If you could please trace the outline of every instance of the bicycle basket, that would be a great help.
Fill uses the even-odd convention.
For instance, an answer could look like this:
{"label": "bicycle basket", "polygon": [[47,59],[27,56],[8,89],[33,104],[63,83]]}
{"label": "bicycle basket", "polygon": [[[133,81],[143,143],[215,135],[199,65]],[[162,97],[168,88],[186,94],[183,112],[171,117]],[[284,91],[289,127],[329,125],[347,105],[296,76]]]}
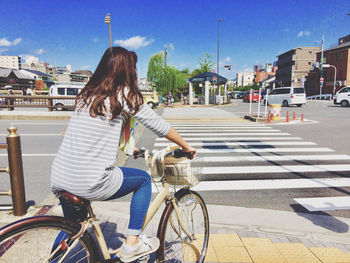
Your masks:
{"label": "bicycle basket", "polygon": [[174,149],[174,148],[157,152],[153,154],[153,158],[149,158],[147,162],[151,176],[154,178],[165,178],[167,182],[172,185],[184,185],[193,186],[198,184],[198,179],[196,175],[192,171],[191,165],[191,161],[186,158],[175,158],[171,156],[165,156],[166,153]]}

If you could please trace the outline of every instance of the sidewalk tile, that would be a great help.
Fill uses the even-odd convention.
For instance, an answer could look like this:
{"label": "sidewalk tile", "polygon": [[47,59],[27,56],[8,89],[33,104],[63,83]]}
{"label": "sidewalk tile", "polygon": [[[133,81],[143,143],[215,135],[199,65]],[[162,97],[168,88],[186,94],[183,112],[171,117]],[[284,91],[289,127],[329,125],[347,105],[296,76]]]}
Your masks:
{"label": "sidewalk tile", "polygon": [[321,263],[316,257],[306,246],[301,243],[280,243],[278,244],[274,244],[274,245],[286,260],[289,263]]}
{"label": "sidewalk tile", "polygon": [[318,258],[324,263],[349,263],[350,261],[350,253],[345,253],[341,251],[341,250],[337,248],[317,247],[309,247],[308,249]]}

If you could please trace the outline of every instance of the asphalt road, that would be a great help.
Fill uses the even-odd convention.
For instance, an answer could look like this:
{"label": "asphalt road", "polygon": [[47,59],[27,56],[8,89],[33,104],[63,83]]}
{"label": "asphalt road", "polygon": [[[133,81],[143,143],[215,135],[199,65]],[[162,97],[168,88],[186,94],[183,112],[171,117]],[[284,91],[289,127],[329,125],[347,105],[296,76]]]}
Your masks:
{"label": "asphalt road", "polygon": [[[6,141],[7,128],[12,123],[18,128],[18,132],[21,136],[24,169],[25,173],[26,199],[35,203],[40,203],[50,192],[49,180],[51,163],[62,139],[61,132],[65,130],[67,121],[38,121],[0,120],[0,142]],[[312,101],[301,108],[294,107],[282,108],[283,117],[288,109],[290,118],[295,110],[300,119],[300,114],[304,112],[304,118],[314,121],[300,124],[273,124],[269,126],[282,132],[286,132],[293,136],[299,137],[304,141],[316,143],[318,147],[325,147],[335,150],[335,154],[343,154],[350,155],[350,135],[349,131],[350,125],[350,108],[342,108],[338,106],[333,106],[331,102],[320,101],[316,102]],[[305,197],[328,197],[345,196],[350,193],[350,187],[326,187],[322,188],[269,189],[257,190],[232,190],[200,191],[208,204],[214,204],[263,208],[287,211],[308,212],[305,208],[295,203],[294,198]],[[224,180],[247,179],[252,180],[289,178],[294,179],[301,179],[329,177],[349,178],[349,171],[344,172],[312,173],[291,173],[286,176],[282,174],[251,174],[247,175],[242,172],[242,178],[236,175],[227,175],[223,178],[218,177],[210,177],[217,180]],[[239,116],[243,116],[249,112],[249,104],[243,103],[239,100],[234,100],[234,104],[227,106],[220,107],[221,110],[233,113]],[[137,146],[144,146],[150,149],[154,147],[156,137],[153,133],[146,129]],[[335,215],[339,216],[350,217],[349,210],[319,212],[314,213]],[[129,160],[126,165],[144,169],[145,167],[143,160]],[[9,188],[9,181],[5,174],[0,178],[1,190]],[[0,156],[0,166],[5,166],[7,162],[4,151]],[[9,197],[0,197],[0,204],[9,203]],[[307,162],[311,165],[320,165],[320,161]],[[243,162],[235,162],[234,166],[248,165]],[[220,167],[224,163],[217,162],[211,166]],[[257,112],[257,104],[253,104],[253,111]],[[326,160],[324,164],[335,163]],[[247,166],[253,166],[257,164],[253,162]],[[157,112],[162,115],[162,108]],[[338,161],[334,164],[343,164]],[[263,106],[260,110],[263,114]]]}

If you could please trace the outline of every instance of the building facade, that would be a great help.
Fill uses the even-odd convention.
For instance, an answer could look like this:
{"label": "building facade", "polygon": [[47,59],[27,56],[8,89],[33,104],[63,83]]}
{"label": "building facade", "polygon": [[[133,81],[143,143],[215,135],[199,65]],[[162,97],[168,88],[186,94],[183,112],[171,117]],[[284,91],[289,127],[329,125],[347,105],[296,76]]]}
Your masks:
{"label": "building facade", "polygon": [[252,85],[254,84],[255,74],[255,72],[239,72],[241,73],[237,73],[236,79],[237,87],[241,87],[245,86]]}
{"label": "building facade", "polygon": [[278,56],[278,60],[276,64],[278,68],[276,72],[276,83],[278,87],[286,86],[299,87],[304,85],[306,78],[313,66],[316,61],[316,54],[321,51],[321,47],[298,47],[288,51]]}
{"label": "building facade", "polygon": [[17,56],[0,56],[0,67],[12,69],[14,69],[18,70],[22,68],[21,65],[21,57]]}
{"label": "building facade", "polygon": [[[350,35],[338,39],[338,45],[325,50],[324,49],[323,56],[323,63],[328,64],[333,66],[331,67],[323,68],[323,76],[324,80],[322,83],[322,87],[320,82],[321,74],[320,68],[314,68],[310,73],[308,77],[305,85],[307,94],[309,95],[328,94],[332,94],[340,89],[345,86],[350,86]],[[317,61],[319,65],[321,61],[321,52],[317,52]]]}

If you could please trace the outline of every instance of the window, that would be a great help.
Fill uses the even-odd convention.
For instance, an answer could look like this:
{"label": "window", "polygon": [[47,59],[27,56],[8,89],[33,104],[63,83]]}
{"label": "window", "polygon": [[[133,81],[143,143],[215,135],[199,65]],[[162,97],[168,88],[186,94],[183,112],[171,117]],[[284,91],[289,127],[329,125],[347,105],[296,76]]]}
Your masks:
{"label": "window", "polygon": [[69,95],[73,96],[77,95],[79,91],[78,88],[68,88],[67,91],[67,95]]}
{"label": "window", "polygon": [[272,90],[269,94],[270,95],[276,95],[276,90]]}
{"label": "window", "polygon": [[304,88],[294,88],[294,93],[296,94],[300,94],[305,93]]}
{"label": "window", "polygon": [[280,88],[282,89],[277,89],[276,92],[276,94],[289,94],[290,92],[290,88]]}
{"label": "window", "polygon": [[65,95],[65,88],[58,88],[57,91],[58,95]]}

